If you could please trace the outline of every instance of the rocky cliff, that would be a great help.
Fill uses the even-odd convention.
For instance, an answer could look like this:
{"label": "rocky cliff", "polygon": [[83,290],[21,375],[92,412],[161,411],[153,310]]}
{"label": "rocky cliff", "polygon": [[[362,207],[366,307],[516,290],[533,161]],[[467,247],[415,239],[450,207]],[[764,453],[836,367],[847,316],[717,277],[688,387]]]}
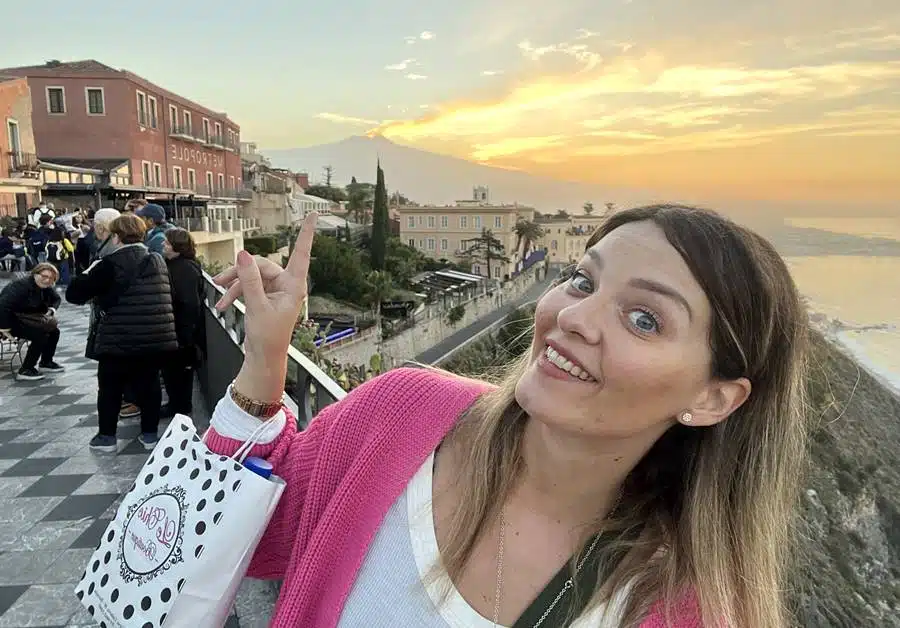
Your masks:
{"label": "rocky cliff", "polygon": [[810,383],[810,410],[818,420],[811,444],[811,463],[802,504],[802,523],[792,602],[800,626],[823,627],[900,627],[900,400],[855,363],[852,359],[814,333]]}

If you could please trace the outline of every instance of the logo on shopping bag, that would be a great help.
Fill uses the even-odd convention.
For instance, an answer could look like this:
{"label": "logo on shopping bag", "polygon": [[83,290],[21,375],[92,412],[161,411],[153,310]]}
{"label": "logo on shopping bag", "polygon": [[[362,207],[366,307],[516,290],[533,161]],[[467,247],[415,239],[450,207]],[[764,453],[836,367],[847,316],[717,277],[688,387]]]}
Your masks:
{"label": "logo on shopping bag", "polygon": [[183,561],[182,552],[183,532],[186,517],[185,490],[178,486],[170,487],[166,485],[151,492],[142,500],[132,505],[128,511],[124,531],[119,543],[119,559],[121,575],[126,582],[137,581],[140,585],[148,582],[178,563]]}

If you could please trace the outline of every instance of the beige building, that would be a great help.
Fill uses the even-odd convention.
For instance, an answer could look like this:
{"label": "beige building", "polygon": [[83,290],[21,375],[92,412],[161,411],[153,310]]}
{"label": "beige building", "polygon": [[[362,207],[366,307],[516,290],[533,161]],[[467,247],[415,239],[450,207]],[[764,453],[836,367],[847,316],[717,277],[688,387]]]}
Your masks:
{"label": "beige building", "polygon": [[518,220],[533,220],[535,209],[519,205],[497,205],[491,204],[484,188],[476,188],[473,195],[481,195],[471,200],[459,201],[453,206],[402,206],[397,208],[401,240],[432,258],[458,262],[466,261],[462,253],[472,246],[484,229],[488,230],[503,244],[503,255],[510,260],[506,263],[492,260],[490,271],[483,257],[472,262],[471,273],[503,280],[515,271],[517,262],[521,260],[521,251],[516,250],[519,242],[514,229]]}
{"label": "beige building", "polygon": [[605,219],[603,215],[579,215],[560,218],[554,216],[543,216],[537,221],[545,232],[538,244],[538,248],[545,248],[547,252],[546,259],[549,264],[566,265],[578,262],[582,257],[589,239],[592,234]]}

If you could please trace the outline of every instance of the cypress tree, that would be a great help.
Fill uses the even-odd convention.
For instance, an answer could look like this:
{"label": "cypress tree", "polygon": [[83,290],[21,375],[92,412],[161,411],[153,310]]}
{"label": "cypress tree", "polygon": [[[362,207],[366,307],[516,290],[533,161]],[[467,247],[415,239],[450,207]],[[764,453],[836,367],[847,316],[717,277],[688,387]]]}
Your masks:
{"label": "cypress tree", "polygon": [[389,219],[387,203],[387,194],[383,171],[378,160],[373,215],[371,243],[371,262],[373,270],[384,270],[387,242],[389,235]]}

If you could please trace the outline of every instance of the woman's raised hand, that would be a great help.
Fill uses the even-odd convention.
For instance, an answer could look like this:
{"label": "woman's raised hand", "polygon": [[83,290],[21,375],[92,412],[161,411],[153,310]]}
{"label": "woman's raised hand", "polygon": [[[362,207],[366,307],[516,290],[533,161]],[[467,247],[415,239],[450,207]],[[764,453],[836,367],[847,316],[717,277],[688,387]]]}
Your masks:
{"label": "woman's raised hand", "polygon": [[286,372],[287,350],[307,294],[307,278],[317,214],[311,212],[304,220],[292,254],[285,268],[265,258],[254,257],[245,251],[239,252],[236,265],[216,276],[214,281],[228,290],[215,306],[222,310],[241,296],[246,308],[244,349],[246,358],[234,386],[243,394],[259,401],[274,401],[281,398]]}

